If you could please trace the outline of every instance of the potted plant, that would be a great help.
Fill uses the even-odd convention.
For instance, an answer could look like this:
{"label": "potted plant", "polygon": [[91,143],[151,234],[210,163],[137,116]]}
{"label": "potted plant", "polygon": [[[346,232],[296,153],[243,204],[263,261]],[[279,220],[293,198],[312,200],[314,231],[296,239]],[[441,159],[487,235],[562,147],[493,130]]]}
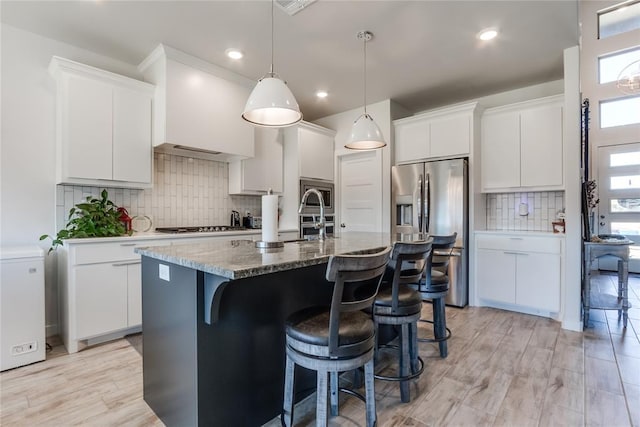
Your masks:
{"label": "potted plant", "polygon": [[132,232],[127,232],[125,225],[120,221],[121,213],[116,205],[108,199],[108,192],[103,188],[100,199],[92,196],[87,196],[86,201],[75,205],[69,212],[68,221],[64,229],[59,230],[55,238],[46,234],[41,236],[40,241],[49,238],[53,241],[49,252],[53,251],[59,246],[63,244],[63,239],[74,238],[105,237],[121,236]]}

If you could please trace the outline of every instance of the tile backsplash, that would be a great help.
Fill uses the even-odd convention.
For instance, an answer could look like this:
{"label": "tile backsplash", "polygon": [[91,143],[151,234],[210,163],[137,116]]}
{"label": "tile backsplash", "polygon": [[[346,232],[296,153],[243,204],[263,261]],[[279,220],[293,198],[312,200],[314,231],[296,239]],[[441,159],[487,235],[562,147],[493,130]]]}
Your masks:
{"label": "tile backsplash", "polygon": [[[554,192],[532,192],[510,193],[494,193],[486,195],[487,223],[487,230],[534,231],[553,231],[552,222],[557,220],[558,213],[564,209],[564,191]],[[526,205],[527,215],[520,215],[521,204]]]}
{"label": "tile backsplash", "polygon": [[[257,216],[261,214],[261,196],[237,196],[228,194],[228,163],[201,159],[196,159],[154,152],[154,188],[144,190],[108,188],[109,197],[116,205],[125,207],[131,216],[146,215],[152,219],[153,227],[215,225],[229,225],[231,210],[238,210],[243,217],[248,211]],[[85,196],[98,196],[103,188],[71,185],[58,185],[56,197],[56,222],[58,229],[63,228],[67,220],[69,210],[76,204],[85,200]]]}

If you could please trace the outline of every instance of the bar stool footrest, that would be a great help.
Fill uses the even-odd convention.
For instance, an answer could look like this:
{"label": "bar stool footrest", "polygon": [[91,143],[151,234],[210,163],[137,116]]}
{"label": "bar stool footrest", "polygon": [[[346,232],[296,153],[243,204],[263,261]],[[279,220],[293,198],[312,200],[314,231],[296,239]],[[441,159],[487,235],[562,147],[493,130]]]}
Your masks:
{"label": "bar stool footrest", "polygon": [[[379,380],[390,381],[395,381],[397,382],[411,380],[419,377],[423,372],[425,367],[424,362],[419,355],[417,358],[420,365],[419,369],[414,373],[410,374],[406,376],[386,376],[382,375],[374,374],[374,378]],[[379,348],[388,348],[396,349],[400,348],[396,345],[387,344],[379,346]]]}
{"label": "bar stool footrest", "polygon": [[[446,341],[450,338],[452,334],[450,329],[447,327],[445,327],[446,331],[446,333],[445,337],[439,338],[421,338],[419,337],[417,338],[418,342],[429,342],[433,343],[434,342],[438,343],[441,342]],[[423,322],[433,324],[434,322],[430,320],[424,319],[419,319],[420,322]]]}

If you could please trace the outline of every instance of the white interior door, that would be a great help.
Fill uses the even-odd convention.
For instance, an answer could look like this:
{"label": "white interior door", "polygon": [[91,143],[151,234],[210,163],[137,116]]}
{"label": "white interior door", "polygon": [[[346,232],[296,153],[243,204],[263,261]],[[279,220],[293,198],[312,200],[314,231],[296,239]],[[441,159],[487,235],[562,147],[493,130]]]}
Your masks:
{"label": "white interior door", "polygon": [[339,229],[346,232],[351,231],[382,232],[382,158],[381,150],[345,154],[339,157],[338,164],[339,217],[338,219]]}
{"label": "white interior door", "polygon": [[[599,234],[621,234],[634,241],[635,245],[631,247],[631,254],[629,265],[629,272],[640,273],[640,143],[598,147],[598,171],[597,190],[600,201],[598,205],[596,222]],[[617,270],[617,261],[612,258],[601,258],[599,262],[599,269]]]}

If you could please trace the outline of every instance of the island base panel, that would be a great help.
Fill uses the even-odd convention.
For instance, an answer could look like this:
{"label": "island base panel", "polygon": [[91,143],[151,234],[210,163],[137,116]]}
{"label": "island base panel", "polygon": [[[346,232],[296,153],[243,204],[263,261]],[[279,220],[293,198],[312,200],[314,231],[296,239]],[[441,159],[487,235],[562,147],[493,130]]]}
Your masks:
{"label": "island base panel", "polygon": [[[326,264],[318,265],[231,281],[222,292],[218,321],[210,325],[204,323],[204,283],[207,274],[143,256],[144,399],[167,425],[238,426],[260,426],[281,412],[284,386],[285,342],[285,320],[293,312],[312,305],[327,305],[331,298],[332,287],[324,280]],[[296,402],[315,391],[315,373],[301,368],[296,373]],[[167,282],[158,278],[158,264],[169,265],[171,281]]]}

